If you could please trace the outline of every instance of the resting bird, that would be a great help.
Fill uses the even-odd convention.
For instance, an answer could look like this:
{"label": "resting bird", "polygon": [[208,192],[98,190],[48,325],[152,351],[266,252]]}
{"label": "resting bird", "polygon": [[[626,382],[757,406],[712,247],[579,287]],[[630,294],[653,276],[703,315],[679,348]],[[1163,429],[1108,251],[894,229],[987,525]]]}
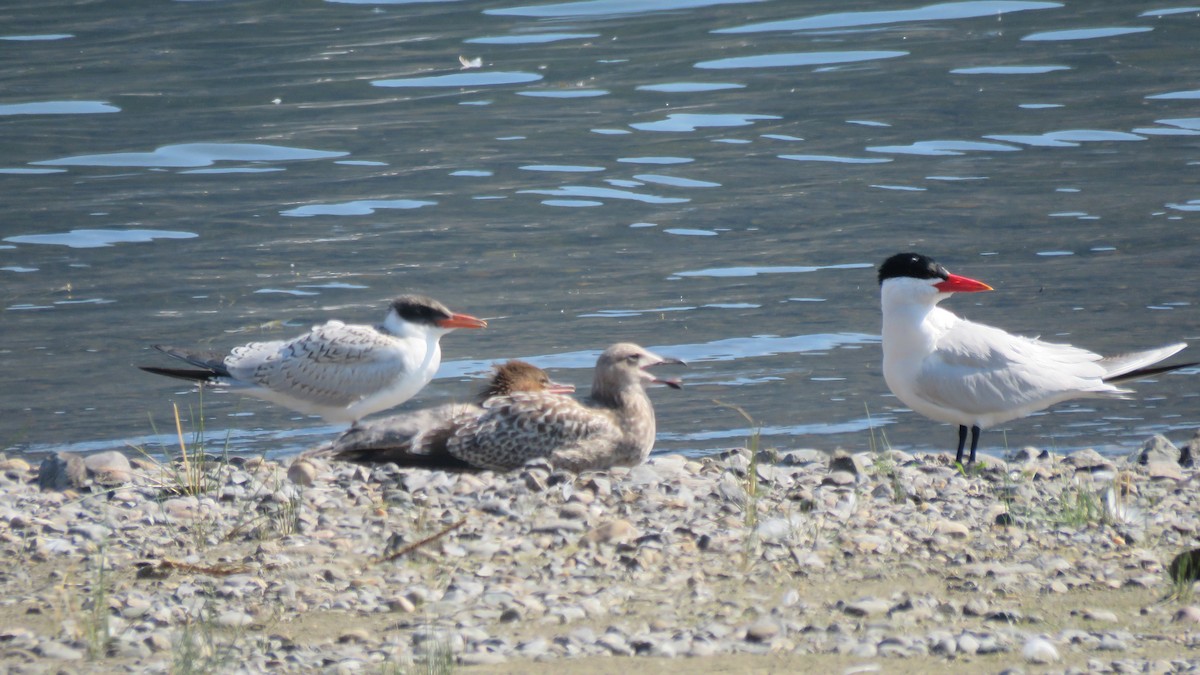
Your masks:
{"label": "resting bird", "polygon": [[889,389],[909,408],[933,420],[960,425],[956,461],[961,464],[968,427],[971,431],[970,462],[974,463],[980,430],[1031,414],[1068,399],[1091,397],[1125,398],[1133,392],[1114,384],[1197,365],[1193,363],[1153,366],[1186,347],[1183,342],[1148,350],[1105,357],[1077,347],[1014,335],[1003,330],[961,318],[936,305],[956,292],[990,291],[992,287],[972,279],[952,274],[929,257],[914,253],[899,253],[888,258],[879,268],[878,277],[881,286],[883,370]]}
{"label": "resting bird", "polygon": [[453,313],[440,303],[424,296],[404,295],[393,301],[381,326],[349,325],[333,319],[292,340],[251,343],[234,349],[227,355],[194,352],[158,345],[154,348],[196,367],[188,369],[141,366],[147,372],[203,383],[229,383],[244,393],[308,414],[316,414],[333,423],[356,423],[361,417],[396,406],[412,397],[432,379],[441,361],[439,338],[457,328],[484,328],[487,322],[469,315]]}
{"label": "resting bird", "polygon": [[557,468],[576,472],[619,465],[632,466],[645,460],[653,448],[656,432],[654,410],[644,387],[647,383],[661,383],[677,389],[682,387],[678,380],[662,380],[651,374],[647,369],[662,364],[683,364],[682,360],[659,356],[633,343],[618,343],[607,348],[597,359],[590,396],[582,403],[569,397],[545,392],[518,392],[490,399],[484,405],[484,412],[457,427],[445,444],[450,455],[475,468],[503,471],[518,468],[531,459],[544,458]]}
{"label": "resting bird", "polygon": [[470,470],[472,466],[447,453],[446,446],[447,439],[459,427],[482,414],[489,400],[519,392],[545,392],[553,394],[568,394],[574,392],[574,386],[553,382],[542,369],[520,360],[510,360],[496,367],[492,376],[478,396],[479,403],[449,403],[393,416],[353,427],[328,446],[317,450],[315,454],[326,455],[334,459],[369,464],[393,462],[403,466],[455,470]]}

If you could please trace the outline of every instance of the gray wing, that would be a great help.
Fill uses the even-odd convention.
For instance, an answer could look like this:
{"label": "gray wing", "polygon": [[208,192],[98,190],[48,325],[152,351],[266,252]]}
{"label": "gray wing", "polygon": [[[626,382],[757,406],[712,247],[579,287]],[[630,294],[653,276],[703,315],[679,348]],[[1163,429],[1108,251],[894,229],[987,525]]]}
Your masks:
{"label": "gray wing", "polygon": [[431,433],[441,428],[460,424],[459,420],[468,420],[482,413],[482,408],[473,404],[449,403],[391,416],[367,423],[361,423],[345,432],[332,444],[331,450],[334,454],[343,453],[368,453],[393,448],[399,448],[414,452],[420,452],[423,446],[423,440]]}
{"label": "gray wing", "polygon": [[347,325],[337,321],[330,321],[291,341],[253,343],[234,349],[224,362],[233,378],[242,383],[256,385],[301,400],[325,406],[345,407],[386,387],[402,376],[408,367],[397,341],[368,326]]}
{"label": "gray wing", "polygon": [[938,405],[981,415],[1004,410],[1025,409],[1075,396],[1119,394],[1119,390],[1103,382],[1105,370],[1098,354],[1070,345],[1044,342],[1038,339],[1013,335],[996,328],[963,320],[939,337],[933,354],[923,366],[917,386],[920,394]]}
{"label": "gray wing", "polygon": [[519,467],[531,459],[549,456],[557,452],[573,449],[585,444],[616,444],[623,435],[613,417],[603,411],[585,407],[570,397],[540,392],[516,392],[509,396],[494,397],[484,403],[485,413],[462,425],[448,441],[447,448],[451,455],[484,469],[507,470]]}

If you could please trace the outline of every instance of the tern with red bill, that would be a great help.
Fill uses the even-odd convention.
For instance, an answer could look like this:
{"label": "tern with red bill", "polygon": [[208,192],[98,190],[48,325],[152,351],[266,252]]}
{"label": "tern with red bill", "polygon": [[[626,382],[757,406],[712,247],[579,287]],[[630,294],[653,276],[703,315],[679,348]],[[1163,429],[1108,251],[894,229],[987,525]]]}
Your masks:
{"label": "tern with red bill", "polygon": [[1153,349],[1105,357],[1075,346],[1014,335],[1000,329],[964,319],[936,305],[957,292],[977,292],[993,290],[988,284],[951,273],[929,257],[915,253],[899,253],[888,258],[879,268],[878,277],[881,289],[883,370],[888,387],[904,405],[931,419],[960,426],[956,461],[961,464],[968,428],[971,433],[969,463],[974,463],[981,430],[1031,414],[1068,399],[1096,397],[1125,398],[1133,392],[1115,384],[1196,365],[1192,363],[1158,366],[1154,365],[1187,347],[1181,342]]}
{"label": "tern with red bill", "polygon": [[355,423],[366,415],[394,407],[410,399],[432,379],[441,363],[440,338],[453,330],[484,328],[487,322],[466,314],[453,313],[437,300],[417,295],[403,295],[392,302],[381,326],[351,325],[333,319],[292,340],[249,343],[226,354],[202,353],[158,345],[154,348],[194,366],[190,369],[141,366],[147,372],[203,383],[226,383],[247,394],[305,413],[318,415],[332,423]]}

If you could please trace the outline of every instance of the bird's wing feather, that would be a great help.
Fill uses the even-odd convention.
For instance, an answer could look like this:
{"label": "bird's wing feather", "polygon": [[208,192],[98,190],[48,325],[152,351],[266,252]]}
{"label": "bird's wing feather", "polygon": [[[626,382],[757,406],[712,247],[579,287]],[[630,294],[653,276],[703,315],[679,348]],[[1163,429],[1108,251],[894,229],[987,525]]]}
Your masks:
{"label": "bird's wing feather", "polygon": [[336,320],[313,328],[311,332],[289,341],[253,343],[234,349],[224,362],[234,379],[289,395],[294,398],[325,406],[348,406],[386,387],[400,376],[407,366],[395,339],[367,326],[347,325]]}
{"label": "bird's wing feather", "polygon": [[359,456],[384,449],[401,447],[410,449],[414,452],[420,452],[423,438],[436,429],[454,423],[456,419],[464,419],[480,414],[483,410],[474,404],[449,403],[410,412],[394,415],[374,421],[357,425],[346,431],[332,443],[331,452],[336,455],[340,453],[355,453]]}
{"label": "bird's wing feather", "polygon": [[1105,379],[1118,379],[1125,375],[1163,360],[1186,348],[1187,344],[1183,342],[1176,343],[1157,348],[1108,356],[1103,358],[1101,362],[1105,370]]}
{"label": "bird's wing feather", "polygon": [[508,396],[493,397],[484,403],[485,412],[460,427],[449,440],[447,447],[450,453],[481,468],[503,470],[516,468],[530,459],[548,456],[557,451],[584,442],[595,442],[610,438],[614,442],[621,438],[621,431],[615,419],[603,411],[589,408],[566,396],[541,392],[516,392]]}
{"label": "bird's wing feather", "polygon": [[1016,336],[986,325],[960,320],[938,336],[933,354],[923,364],[917,384],[920,394],[939,405],[981,415],[1009,409],[1020,409],[1038,402],[1061,399],[1064,395],[1117,394],[1122,392],[1102,382],[1105,372],[1099,355],[1074,346],[1047,342],[1034,338]]}

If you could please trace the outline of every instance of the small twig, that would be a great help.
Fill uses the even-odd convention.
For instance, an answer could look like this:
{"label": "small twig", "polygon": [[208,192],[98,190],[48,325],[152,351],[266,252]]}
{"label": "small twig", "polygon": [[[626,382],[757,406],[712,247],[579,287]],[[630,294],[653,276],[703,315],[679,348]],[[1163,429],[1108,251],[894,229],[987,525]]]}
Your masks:
{"label": "small twig", "polygon": [[410,553],[415,550],[434,542],[440,539],[465,525],[467,521],[466,516],[440,531],[423,539],[407,545],[373,562],[372,564],[378,564],[392,561]]}
{"label": "small twig", "polygon": [[176,570],[188,573],[196,573],[214,576],[227,576],[235,574],[246,573],[251,571],[249,567],[242,565],[227,564],[211,565],[201,565],[164,558],[151,568],[158,572]]}

